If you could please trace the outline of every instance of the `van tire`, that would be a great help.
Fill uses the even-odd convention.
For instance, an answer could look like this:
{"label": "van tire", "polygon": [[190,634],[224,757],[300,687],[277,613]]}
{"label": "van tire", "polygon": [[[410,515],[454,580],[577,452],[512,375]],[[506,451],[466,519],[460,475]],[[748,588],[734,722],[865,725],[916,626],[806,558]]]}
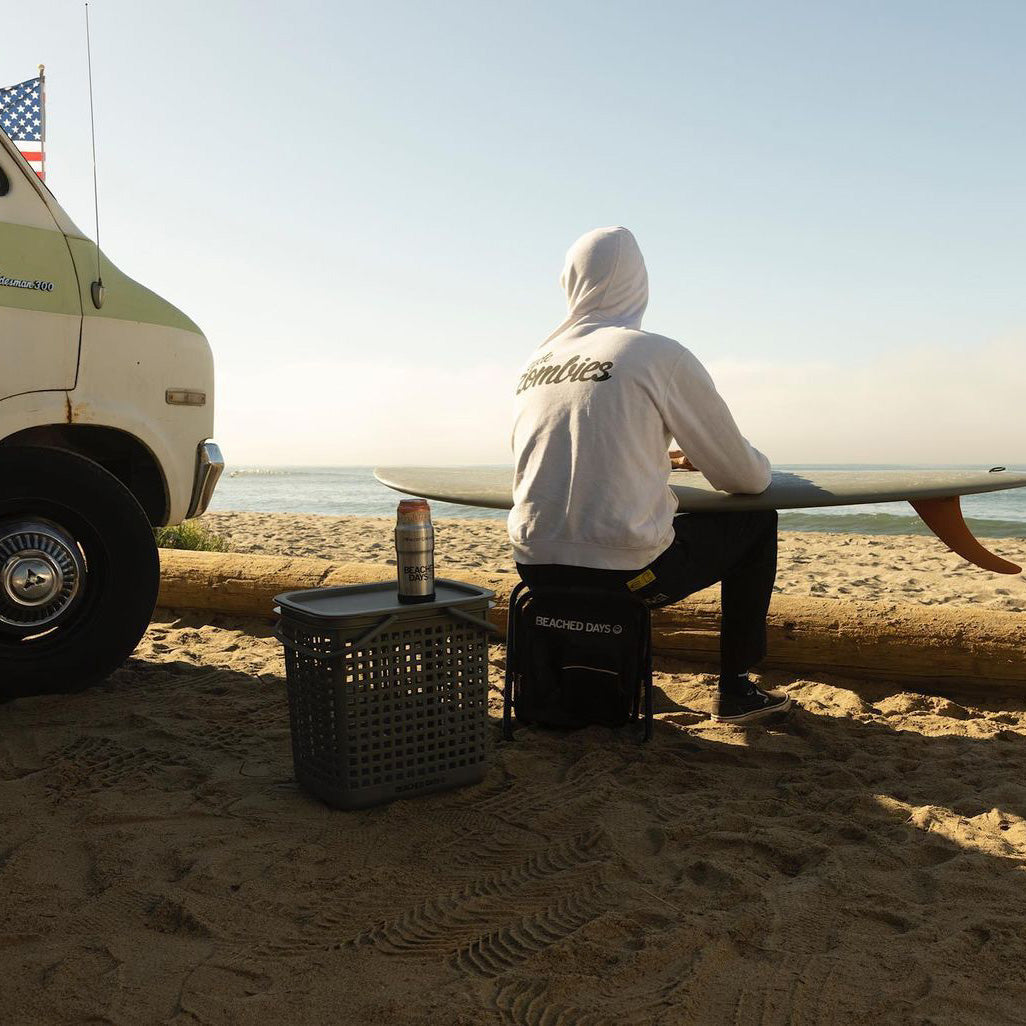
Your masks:
{"label": "van tire", "polygon": [[0,546],[5,536],[20,539],[40,525],[70,543],[60,550],[63,555],[73,554],[66,580],[77,580],[71,599],[56,598],[53,605],[60,610],[40,633],[17,618],[44,614],[23,610],[14,604],[16,573],[4,570],[15,567],[15,557],[0,552],[0,698],[78,691],[105,678],[131,654],[148,626],[156,601],[159,582],[159,559],[152,528],[140,504],[119,480],[88,458],[63,450],[38,447],[0,447]]}

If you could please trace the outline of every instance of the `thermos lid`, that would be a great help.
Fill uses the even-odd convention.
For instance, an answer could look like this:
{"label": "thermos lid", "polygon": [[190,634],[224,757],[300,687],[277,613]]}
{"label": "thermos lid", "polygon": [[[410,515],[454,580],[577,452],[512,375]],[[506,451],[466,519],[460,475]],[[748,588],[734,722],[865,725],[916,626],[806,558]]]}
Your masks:
{"label": "thermos lid", "polygon": [[397,522],[403,524],[417,524],[430,522],[430,510],[427,500],[421,498],[400,500],[397,510]]}

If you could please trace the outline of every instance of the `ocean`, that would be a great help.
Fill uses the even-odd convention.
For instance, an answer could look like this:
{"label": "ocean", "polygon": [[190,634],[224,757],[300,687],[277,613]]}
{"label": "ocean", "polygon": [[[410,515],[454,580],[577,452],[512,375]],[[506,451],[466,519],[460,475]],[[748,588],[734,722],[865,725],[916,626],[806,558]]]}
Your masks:
{"label": "ocean", "polygon": [[[209,507],[213,511],[283,512],[362,515],[393,515],[400,495],[376,482],[370,467],[227,467]],[[906,503],[899,502],[781,512],[780,529],[834,533],[923,535],[931,533]],[[967,521],[978,536],[1026,538],[1026,488],[964,497],[961,504]],[[774,468],[789,471],[818,470],[849,471],[934,469],[987,470],[978,466],[937,467],[864,465],[789,465]],[[505,512],[431,501],[434,517],[505,519]],[[1008,470],[1026,471],[1026,466],[1008,466]]]}

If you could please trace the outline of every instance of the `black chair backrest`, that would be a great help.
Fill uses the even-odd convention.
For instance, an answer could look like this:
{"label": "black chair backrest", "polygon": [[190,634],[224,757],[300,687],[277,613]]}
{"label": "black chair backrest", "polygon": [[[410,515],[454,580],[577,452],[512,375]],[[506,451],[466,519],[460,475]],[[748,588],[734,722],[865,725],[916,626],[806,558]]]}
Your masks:
{"label": "black chair backrest", "polygon": [[529,588],[521,582],[511,596],[508,615],[506,685],[504,699],[504,737],[512,739],[511,713],[521,723],[574,729],[593,724],[618,727],[637,719],[644,703],[644,740],[651,737],[652,709],[651,630],[649,609],[634,599],[595,589],[573,588]]}

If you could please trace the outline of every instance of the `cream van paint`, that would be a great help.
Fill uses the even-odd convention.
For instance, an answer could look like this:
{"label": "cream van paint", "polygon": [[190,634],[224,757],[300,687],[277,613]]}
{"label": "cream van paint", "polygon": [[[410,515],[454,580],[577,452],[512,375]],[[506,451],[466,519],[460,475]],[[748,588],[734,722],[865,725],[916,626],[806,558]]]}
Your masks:
{"label": "cream van paint", "polygon": [[154,607],[159,567],[151,527],[176,523],[205,509],[223,464],[213,433],[214,374],[211,347],[196,324],[164,299],[122,274],[77,227],[6,136],[0,133],[0,695],[75,688],[107,675],[134,649]]}

